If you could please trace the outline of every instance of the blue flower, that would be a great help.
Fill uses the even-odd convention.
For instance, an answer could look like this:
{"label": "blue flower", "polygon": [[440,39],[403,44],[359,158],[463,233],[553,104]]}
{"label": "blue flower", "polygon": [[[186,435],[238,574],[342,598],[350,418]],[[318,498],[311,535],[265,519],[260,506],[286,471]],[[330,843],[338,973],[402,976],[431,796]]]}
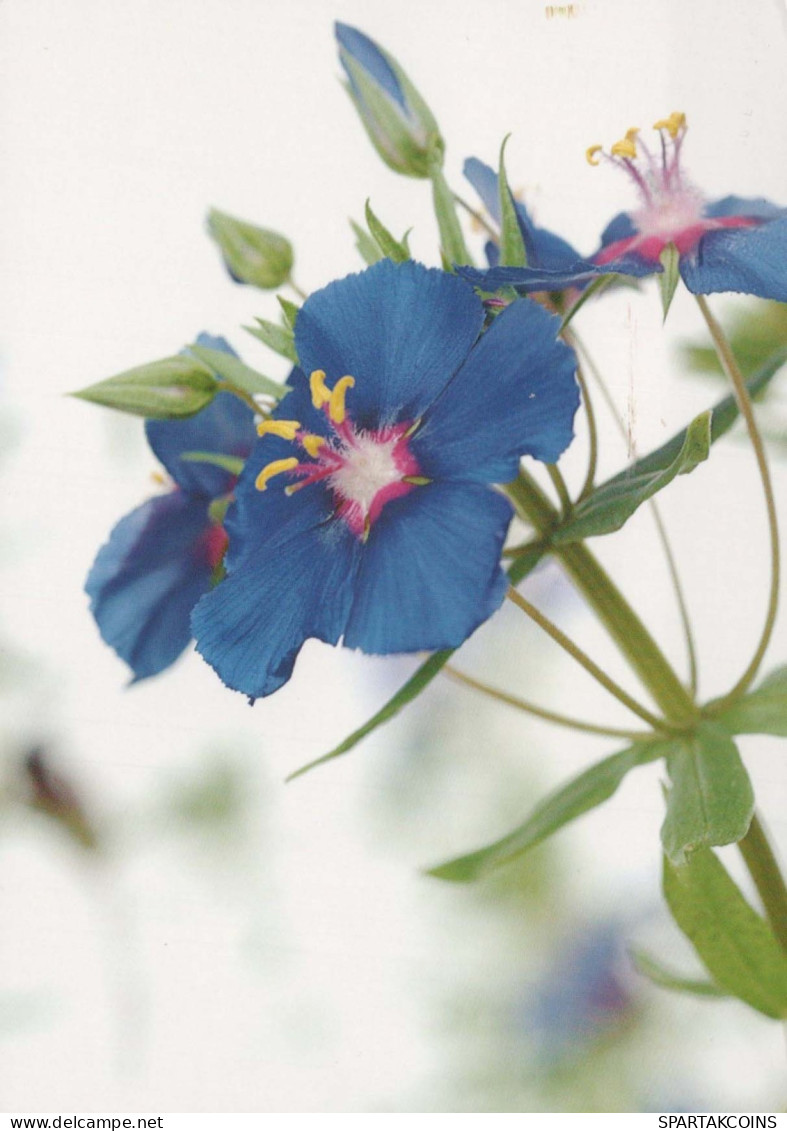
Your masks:
{"label": "blue flower", "polygon": [[393,58],[359,30],[337,21],[335,28],[340,60],[349,80],[347,88],[371,141],[386,164],[396,172],[417,177],[429,176],[430,162],[441,158],[443,145],[436,122],[430,110]]}
{"label": "blue flower", "polygon": [[552,463],[569,444],[578,400],[572,352],[554,337],[558,322],[532,302],[511,303],[479,340],[485,310],[469,286],[457,277],[409,261],[398,265],[386,259],[361,273],[330,284],[304,302],[294,330],[300,366],[288,379],[292,389],[266,424],[239,480],[227,524],[230,539],[226,579],[199,602],[191,619],[199,650],[227,685],[253,698],[272,693],[289,679],[300,648],[308,637],[380,654],[456,647],[500,605],[507,587],[499,558],[512,513],[508,500],[490,485],[514,479],[522,453]]}
{"label": "blue flower", "polygon": [[[615,273],[637,277],[663,272],[660,254],[672,243],[679,253],[679,271],[689,291],[699,294],[734,291],[787,302],[787,210],[762,199],[746,199],[731,195],[711,203],[687,180],[679,162],[686,129],[685,115],[676,112],[654,125],[659,135],[660,153],[656,158],[638,136],[640,131],[633,128],[603,156],[631,177],[640,195],[640,208],[616,216],[602,233],[600,249],[589,258],[579,258],[572,264],[529,263],[527,268],[499,268],[484,272],[462,267],[460,273],[476,285],[490,291],[509,285],[524,293],[583,285],[602,274]],[[591,164],[599,164],[600,146],[591,146],[587,155]]]}
{"label": "blue flower", "polygon": [[[217,466],[181,460],[183,452],[208,451],[246,457],[255,439],[254,413],[230,393],[219,393],[208,407],[186,420],[147,420],[146,433],[149,444],[174,481],[175,488],[146,502],[121,519],[96,557],[85,586],[101,636],[132,669],[134,682],[157,674],[173,663],[191,640],[190,616],[193,606],[209,588],[228,542],[223,527],[212,521],[209,511],[211,501],[231,491],[234,477]],[[233,353],[224,339],[202,335],[196,340],[200,345]]]}

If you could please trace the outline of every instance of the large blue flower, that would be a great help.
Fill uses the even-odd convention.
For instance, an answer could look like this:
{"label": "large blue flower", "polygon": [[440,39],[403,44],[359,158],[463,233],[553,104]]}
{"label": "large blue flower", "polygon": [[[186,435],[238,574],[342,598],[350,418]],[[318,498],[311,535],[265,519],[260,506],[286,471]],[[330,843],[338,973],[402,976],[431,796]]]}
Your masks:
{"label": "large blue flower", "polygon": [[[521,293],[560,290],[570,286],[582,286],[600,275],[612,273],[641,277],[664,271],[660,257],[667,246],[673,243],[679,254],[679,271],[687,288],[694,293],[739,292],[787,302],[787,210],[760,198],[746,199],[731,195],[711,203],[687,180],[679,161],[686,130],[685,115],[675,113],[654,125],[660,140],[660,157],[654,157],[639,136],[639,130],[632,129],[604,156],[631,176],[641,197],[639,209],[617,215],[602,232],[600,249],[592,256],[565,263],[529,260],[527,268],[496,267],[484,272],[464,267],[458,269],[463,276],[488,292],[512,285]],[[592,146],[587,156],[596,165],[601,147]]]}
{"label": "large blue flower", "polygon": [[295,326],[299,367],[288,380],[292,388],[266,425],[239,481],[227,524],[230,537],[226,579],[199,602],[191,619],[198,648],[227,685],[253,698],[270,694],[290,678],[299,649],[308,637],[380,654],[456,647],[501,604],[507,585],[499,560],[512,512],[508,501],[490,485],[514,479],[522,453],[554,462],[570,442],[578,398],[572,352],[554,337],[558,322],[532,302],[514,302],[480,338],[485,311],[470,287],[457,277],[410,262],[395,264],[385,259],[364,272],[331,284],[305,301]]}
{"label": "large blue flower", "polygon": [[[147,501],[120,520],[97,556],[85,585],[91,609],[103,638],[132,669],[135,681],[158,674],[176,660],[191,640],[190,615],[195,604],[211,585],[211,580],[227,546],[224,529],[210,519],[210,501],[231,491],[234,477],[217,466],[181,460],[183,452],[206,451],[245,457],[253,444],[255,433],[252,410],[230,393],[219,393],[207,408],[187,420],[146,421],[146,433],[149,444],[174,481],[175,489]],[[197,344],[233,353],[224,339],[200,335]]]}

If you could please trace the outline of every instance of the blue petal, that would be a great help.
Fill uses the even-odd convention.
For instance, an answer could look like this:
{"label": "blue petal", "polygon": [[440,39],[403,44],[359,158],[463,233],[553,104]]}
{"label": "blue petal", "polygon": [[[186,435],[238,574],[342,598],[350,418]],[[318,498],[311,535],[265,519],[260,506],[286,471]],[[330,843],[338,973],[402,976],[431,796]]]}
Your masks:
{"label": "blue petal", "polygon": [[466,356],[482,327],[484,316],[483,305],[464,281],[450,274],[409,261],[398,265],[385,258],[365,271],[330,284],[307,299],[298,316],[295,331],[296,348],[303,372],[324,369],[330,385],[347,373],[357,382],[347,397],[348,415],[364,428],[419,417],[441,392]]}
{"label": "blue petal", "polygon": [[479,289],[488,292],[498,291],[510,286],[515,288],[521,294],[558,291],[571,287],[583,285],[601,274],[610,273],[610,267],[600,267],[586,260],[580,260],[570,269],[552,271],[540,268],[501,267],[497,266],[485,271],[465,266],[457,266],[456,271],[463,278]]}
{"label": "blue petal", "polygon": [[491,240],[487,240],[484,246],[484,251],[489,267],[492,268],[499,266],[500,256],[500,252],[499,245]]}
{"label": "blue petal", "polygon": [[[206,498],[214,498],[229,491],[232,485],[232,476],[218,468],[208,464],[183,461],[180,457],[186,451],[207,451],[246,458],[256,437],[253,412],[237,397],[228,393],[219,393],[209,405],[194,416],[181,420],[148,420],[145,425],[146,435],[152,450],[176,483],[189,493]],[[196,340],[198,345],[237,355],[224,338],[201,333]]]}
{"label": "blue petal", "polygon": [[343,643],[348,647],[379,654],[457,647],[501,605],[508,584],[500,568],[500,557],[512,511],[508,501],[489,488],[475,484],[443,482],[417,488],[410,495],[389,502],[374,525],[362,553],[355,588],[355,595]]}
{"label": "blue petal", "polygon": [[313,486],[291,497],[292,518],[289,524],[259,539],[255,548],[253,531],[248,533],[245,552],[225,580],[198,603],[191,619],[198,649],[227,686],[254,698],[271,694],[289,679],[300,648],[310,636],[333,644],[337,643],[347,624],[360,544],[342,521],[325,521],[323,493]]}
{"label": "blue petal", "polygon": [[337,21],[334,26],[336,37],[341,49],[340,58],[351,84],[359,96],[354,79],[343,57],[343,52],[347,52],[367,73],[404,111],[408,113],[408,106],[397,76],[383,53],[372,40],[355,28]]}
{"label": "blue petal", "polygon": [[91,599],[91,609],[103,638],[131,668],[137,681],[157,674],[174,662],[191,640],[190,612],[200,597],[209,589],[212,571],[204,539],[211,529],[206,502],[177,491],[152,499],[122,518],[97,556],[84,587]]}
{"label": "blue petal", "polygon": [[463,173],[481,200],[488,213],[499,226],[501,220],[498,181],[498,175],[491,167],[474,157],[466,160],[463,166]]}
{"label": "blue petal", "polygon": [[713,218],[720,218],[730,216],[740,216],[767,221],[775,219],[785,215],[787,210],[762,198],[743,198],[738,196],[730,195],[705,206],[704,215]]}
{"label": "blue petal", "polygon": [[575,378],[576,361],[573,352],[555,337],[561,321],[530,300],[515,301],[497,317],[439,401],[432,408],[410,442],[424,475],[433,478],[457,478],[507,482],[516,476],[519,457],[525,453],[546,462],[555,462],[573,437],[573,419],[579,403],[579,392]]}
{"label": "blue petal", "polygon": [[692,255],[681,257],[680,272],[687,287],[692,293],[740,292],[783,302],[787,301],[787,217],[751,228],[727,229],[710,232],[705,235]]}
{"label": "blue petal", "polygon": [[615,216],[608,224],[602,233],[601,238],[601,246],[604,247],[611,243],[626,239],[636,235],[637,231],[628,213],[623,212]]}

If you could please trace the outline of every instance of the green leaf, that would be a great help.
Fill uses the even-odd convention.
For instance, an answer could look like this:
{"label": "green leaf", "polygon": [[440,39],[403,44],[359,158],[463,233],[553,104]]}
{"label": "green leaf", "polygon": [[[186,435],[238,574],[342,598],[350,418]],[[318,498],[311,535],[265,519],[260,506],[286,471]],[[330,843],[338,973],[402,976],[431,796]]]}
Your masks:
{"label": "green leaf", "polygon": [[787,957],[764,919],[751,908],[716,856],[708,849],[695,852],[684,866],[677,867],[664,857],[663,889],[666,901],[677,924],[692,943],[714,981],[722,988],[767,1016],[776,1019],[787,1018]]}
{"label": "green leaf", "polygon": [[290,329],[260,318],[256,318],[257,327],[245,326],[243,328],[275,352],[297,365],[298,360],[294,342],[294,334]]}
{"label": "green leaf", "polygon": [[509,186],[505,165],[505,150],[510,134],[503,141],[500,149],[498,181],[501,217],[500,234],[500,266],[523,267],[527,265],[527,254],[525,244],[517,217],[514,199]]}
{"label": "green leaf", "polygon": [[709,723],[700,723],[693,734],[675,740],[666,762],[671,785],[667,797],[667,813],[660,833],[664,850],[674,864],[682,864],[689,853],[704,848],[734,843],[743,838],[748,830],[754,810],[754,795],[748,775],[735,744],[726,730]]}
{"label": "green leaf", "polygon": [[410,259],[410,255],[406,247],[395,239],[374,213],[371,208],[369,200],[367,200],[365,206],[365,214],[367,225],[372,236],[385,256],[396,263],[404,262]]}
{"label": "green leaf", "polygon": [[295,303],[287,299],[280,295],[275,296],[281,308],[286,326],[294,333],[296,320],[301,308]]}
{"label": "green leaf", "polygon": [[[291,781],[314,768],[346,753],[373,731],[391,719],[420,694],[442,669],[457,649],[438,651],[431,655],[389,701],[369,720],[328,753],[296,770],[286,780]],[[546,552],[546,546],[534,546],[529,548],[517,557],[507,571],[510,584],[516,585],[535,568]]]}
{"label": "green leaf", "polygon": [[461,265],[471,264],[472,260],[467,250],[456,212],[455,198],[443,174],[441,164],[436,157],[430,165],[430,174],[432,182],[434,211],[438,222],[442,253],[451,270],[454,264]]}
{"label": "green leaf", "polygon": [[714,983],[706,980],[694,979],[676,974],[666,968],[651,956],[639,950],[631,950],[630,954],[635,967],[639,972],[655,984],[667,989],[715,999],[729,997],[729,994]]}
{"label": "green leaf", "polygon": [[640,742],[597,763],[538,803],[526,821],[507,836],[478,850],[451,860],[428,870],[428,874],[452,882],[471,882],[492,869],[508,862],[528,851],[569,823],[601,804],[612,796],[630,770],[663,756],[667,744],[660,742]]}
{"label": "green leaf", "polygon": [[659,260],[663,268],[663,272],[657,275],[661,296],[663,312],[663,320],[665,322],[680,278],[679,269],[680,255],[674,243],[668,243],[659,255]]}
{"label": "green leaf", "polygon": [[688,473],[709,456],[711,440],[711,412],[705,412],[693,421],[683,435],[683,442],[674,459],[666,465],[642,470],[643,461],[639,461],[631,468],[603,484],[576,508],[568,521],[553,532],[552,543],[562,544],[612,532],[621,528],[636,510],[646,501],[665,487],[678,475]]}
{"label": "green leaf", "polygon": [[202,451],[190,451],[181,453],[180,458],[189,462],[206,463],[222,469],[235,476],[240,476],[244,466],[244,460],[236,457],[214,452]]}
{"label": "green leaf", "polygon": [[214,372],[220,379],[250,395],[264,394],[279,400],[289,391],[288,387],[277,383],[248,366],[233,355],[221,350],[216,350],[194,344],[188,347],[189,351]]}
{"label": "green leaf", "polygon": [[[787,737],[787,666],[782,666],[770,674],[757,688],[729,707],[716,717],[725,728],[735,734],[765,734],[783,737]],[[713,704],[709,703],[707,708],[712,710]]]}
{"label": "green leaf", "polygon": [[350,222],[352,229],[356,237],[356,248],[366,264],[370,266],[379,261],[385,257],[375,240],[370,236],[368,232],[351,219]]}
{"label": "green leaf", "polygon": [[258,227],[212,208],[208,215],[208,231],[218,245],[226,265],[232,275],[242,282],[264,289],[273,289],[287,282],[291,273],[294,259],[292,245],[285,237],[274,231]]}
{"label": "green leaf", "polygon": [[192,416],[210,403],[219,387],[209,369],[192,357],[178,355],[131,369],[72,394],[78,398],[128,413],[154,419],[176,419]]}

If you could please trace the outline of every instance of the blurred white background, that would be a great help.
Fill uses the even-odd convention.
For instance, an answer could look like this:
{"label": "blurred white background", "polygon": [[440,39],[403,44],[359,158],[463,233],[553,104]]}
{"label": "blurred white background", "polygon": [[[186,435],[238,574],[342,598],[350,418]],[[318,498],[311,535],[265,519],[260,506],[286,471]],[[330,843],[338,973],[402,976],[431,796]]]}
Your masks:
{"label": "blurred white background", "polygon": [[[239,328],[256,314],[275,318],[274,297],[231,284],[203,227],[209,205],[285,233],[296,243],[296,279],[309,291],[360,266],[346,217],[361,219],[365,198],[396,233],[412,226],[415,255],[438,262],[427,185],[392,175],[375,155],[338,80],[332,19],[357,24],[397,57],[432,107],[448,143],[447,175],[459,190],[466,155],[494,162],[502,135],[512,131],[507,168],[541,222],[590,252],[605,221],[632,201],[623,178],[584,163],[585,148],[679,109],[688,114],[687,168],[709,195],[761,195],[787,204],[785,9],[775,0],[576,0],[570,19],[536,0],[371,2],[367,0],[136,0],[6,0],[1,7],[3,253],[1,637],[7,654],[2,741],[8,754],[35,741],[49,744],[86,795],[107,847],[90,857],[53,826],[10,809],[0,812],[0,1102],[6,1110],[232,1111],[509,1110],[527,1101],[473,1080],[482,1037],[450,1014],[455,1001],[490,1002],[540,974],[486,888],[463,891],[421,877],[419,868],[508,831],[542,791],[613,747],[527,721],[450,686],[435,685],[415,709],[337,763],[286,787],[284,775],[330,748],[392,693],[413,666],[307,645],[289,686],[252,710],[191,653],[160,679],[126,690],[126,669],[100,641],[81,588],[96,551],[117,519],[155,489],[141,423],[65,398],[64,393],[181,348],[201,330],[224,334],[251,364],[277,377],[284,366]],[[736,677],[757,641],[767,594],[766,523],[753,461],[744,443],[728,440],[708,465],[674,484],[663,501],[700,639],[703,693],[720,694]],[[654,1016],[627,1052],[640,1080],[625,1103],[700,1103],[700,1110],[771,1110],[784,1101],[783,1040],[776,1026],[733,1005],[677,1000],[640,987]],[[532,929],[562,931],[587,916],[610,916],[628,938],[653,931],[688,969],[693,961],[658,911],[660,795],[656,768],[631,778],[613,801],[562,836],[556,848],[560,896],[547,894]],[[693,302],[679,292],[664,333],[653,284],[606,298],[578,320],[618,399],[639,454],[660,443],[720,394],[716,386],[680,375],[673,344],[702,330]],[[522,694],[620,725],[625,716],[515,613],[503,612],[468,645],[465,665]],[[644,514],[598,551],[675,660],[684,662],[679,624],[650,522]],[[787,769],[776,739],[744,742],[768,825],[787,856]],[[560,580],[547,574],[533,581],[535,597],[622,680],[628,678],[613,649]],[[185,820],[183,793],[215,778],[239,783],[225,822]],[[601,472],[617,471],[628,455],[610,427]],[[583,423],[568,473],[582,474]],[[782,629],[768,663],[785,661]],[[787,495],[784,465],[775,468],[782,501]]]}

